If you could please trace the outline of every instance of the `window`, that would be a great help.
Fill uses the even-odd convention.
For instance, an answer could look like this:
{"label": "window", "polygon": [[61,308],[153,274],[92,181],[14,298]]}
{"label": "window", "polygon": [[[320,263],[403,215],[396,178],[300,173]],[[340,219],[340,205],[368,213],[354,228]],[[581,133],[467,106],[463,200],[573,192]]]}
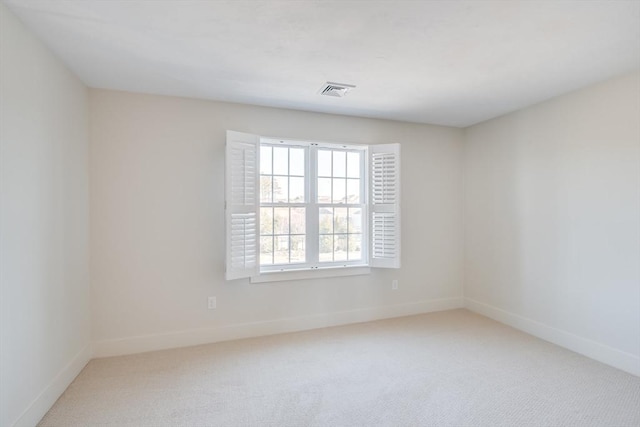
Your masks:
{"label": "window", "polygon": [[307,166],[308,160],[308,150],[304,146],[280,145],[263,143],[260,148],[259,169],[260,198],[259,239],[259,262],[262,268],[266,270],[268,266],[301,266],[307,264],[307,215],[309,206],[307,192],[309,175]]}
{"label": "window", "polygon": [[400,255],[399,234],[399,144],[369,146],[328,144],[278,140],[228,131],[226,165],[227,279],[250,277],[285,271],[307,271],[366,266],[375,267],[398,268]]}

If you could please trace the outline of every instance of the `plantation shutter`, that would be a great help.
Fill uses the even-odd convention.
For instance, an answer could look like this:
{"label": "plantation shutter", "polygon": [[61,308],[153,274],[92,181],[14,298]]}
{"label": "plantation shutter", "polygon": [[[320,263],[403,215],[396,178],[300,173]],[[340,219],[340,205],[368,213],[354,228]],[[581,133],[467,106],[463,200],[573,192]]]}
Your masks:
{"label": "plantation shutter", "polygon": [[258,243],[259,229],[259,149],[260,143],[259,136],[231,131],[227,131],[225,166],[226,250],[226,279],[229,280],[254,276],[259,273]]}
{"label": "plantation shutter", "polygon": [[369,167],[370,180],[369,191],[370,257],[370,267],[391,268],[400,268],[400,144],[369,145]]}

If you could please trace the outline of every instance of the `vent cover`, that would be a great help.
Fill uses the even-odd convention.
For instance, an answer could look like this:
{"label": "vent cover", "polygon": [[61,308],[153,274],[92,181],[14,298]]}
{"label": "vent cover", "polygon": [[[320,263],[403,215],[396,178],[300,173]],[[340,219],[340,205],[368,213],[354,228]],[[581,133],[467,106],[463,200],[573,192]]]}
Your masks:
{"label": "vent cover", "polygon": [[330,96],[337,97],[343,97],[352,89],[356,87],[355,85],[345,84],[332,82],[328,82],[322,86],[319,92],[320,95]]}

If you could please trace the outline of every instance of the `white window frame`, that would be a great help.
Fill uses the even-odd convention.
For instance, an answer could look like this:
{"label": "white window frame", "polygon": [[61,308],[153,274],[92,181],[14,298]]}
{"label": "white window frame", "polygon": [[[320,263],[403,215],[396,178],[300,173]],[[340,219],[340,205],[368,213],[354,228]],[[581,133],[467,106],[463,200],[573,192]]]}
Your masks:
{"label": "white window frame", "polygon": [[[400,144],[367,145],[326,143],[263,137],[231,131],[227,131],[226,180],[225,193],[226,197],[227,247],[226,279],[230,280],[249,277],[253,283],[275,281],[366,274],[370,273],[370,268],[400,268]],[[275,203],[260,204],[259,183],[260,148],[262,144],[305,147],[305,203],[284,203],[278,205],[290,207],[298,206],[306,208],[306,263],[281,265],[259,265],[259,222],[261,206],[279,206]],[[363,228],[362,260],[323,262],[317,262],[319,249],[319,232],[309,233],[310,228],[319,223],[318,210],[320,206],[362,208]],[[362,152],[361,169],[361,204],[332,204],[317,203],[316,191],[317,185],[317,150],[322,148]],[[248,184],[248,189],[241,188],[243,182]]]}
{"label": "white window frame", "polygon": [[[297,141],[278,139],[260,138],[260,146],[272,146],[299,147],[305,149],[305,189],[306,203],[270,203],[260,202],[260,207],[298,207],[305,208],[306,235],[306,259],[304,263],[260,265],[260,274],[298,270],[312,270],[343,267],[361,267],[368,266],[368,238],[369,232],[367,202],[367,178],[368,174],[367,157],[367,146],[361,145],[352,145]],[[361,245],[361,259],[355,260],[319,261],[319,242],[320,234],[317,229],[313,230],[319,222],[319,209],[324,207],[331,208],[343,208],[362,209],[362,231],[363,241]],[[317,184],[318,176],[316,168],[318,151],[322,149],[336,150],[346,152],[358,152],[360,156],[360,198],[361,203],[355,204],[339,203],[318,203],[317,198]]]}
{"label": "white window frame", "polygon": [[[275,202],[269,203],[258,201],[259,207],[271,207],[275,208],[280,207],[286,207],[293,208],[298,207],[305,208],[305,247],[309,248],[309,238],[308,227],[310,223],[310,212],[312,204],[310,193],[310,170],[309,166],[310,160],[310,156],[309,145],[303,142],[295,141],[276,140],[264,138],[260,138],[260,147],[267,146],[275,147],[280,146],[285,146],[288,148],[305,148],[305,166],[304,170],[305,180],[305,202],[291,203],[281,203]],[[305,252],[306,258],[305,263],[281,264],[259,265],[259,270],[260,274],[264,274],[272,272],[294,270],[305,270],[313,268],[313,264],[309,260],[308,248]],[[260,239],[261,235],[258,231],[258,242]]]}

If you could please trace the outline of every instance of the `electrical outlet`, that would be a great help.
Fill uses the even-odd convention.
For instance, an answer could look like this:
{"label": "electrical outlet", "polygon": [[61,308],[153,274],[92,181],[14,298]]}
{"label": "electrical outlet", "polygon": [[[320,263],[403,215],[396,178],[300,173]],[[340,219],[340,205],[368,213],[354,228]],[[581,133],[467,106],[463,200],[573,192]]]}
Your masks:
{"label": "electrical outlet", "polygon": [[393,280],[392,283],[392,290],[397,290],[398,288],[398,280]]}
{"label": "electrical outlet", "polygon": [[210,296],[212,297],[208,297],[208,309],[216,309],[217,307],[217,301],[215,296]]}

